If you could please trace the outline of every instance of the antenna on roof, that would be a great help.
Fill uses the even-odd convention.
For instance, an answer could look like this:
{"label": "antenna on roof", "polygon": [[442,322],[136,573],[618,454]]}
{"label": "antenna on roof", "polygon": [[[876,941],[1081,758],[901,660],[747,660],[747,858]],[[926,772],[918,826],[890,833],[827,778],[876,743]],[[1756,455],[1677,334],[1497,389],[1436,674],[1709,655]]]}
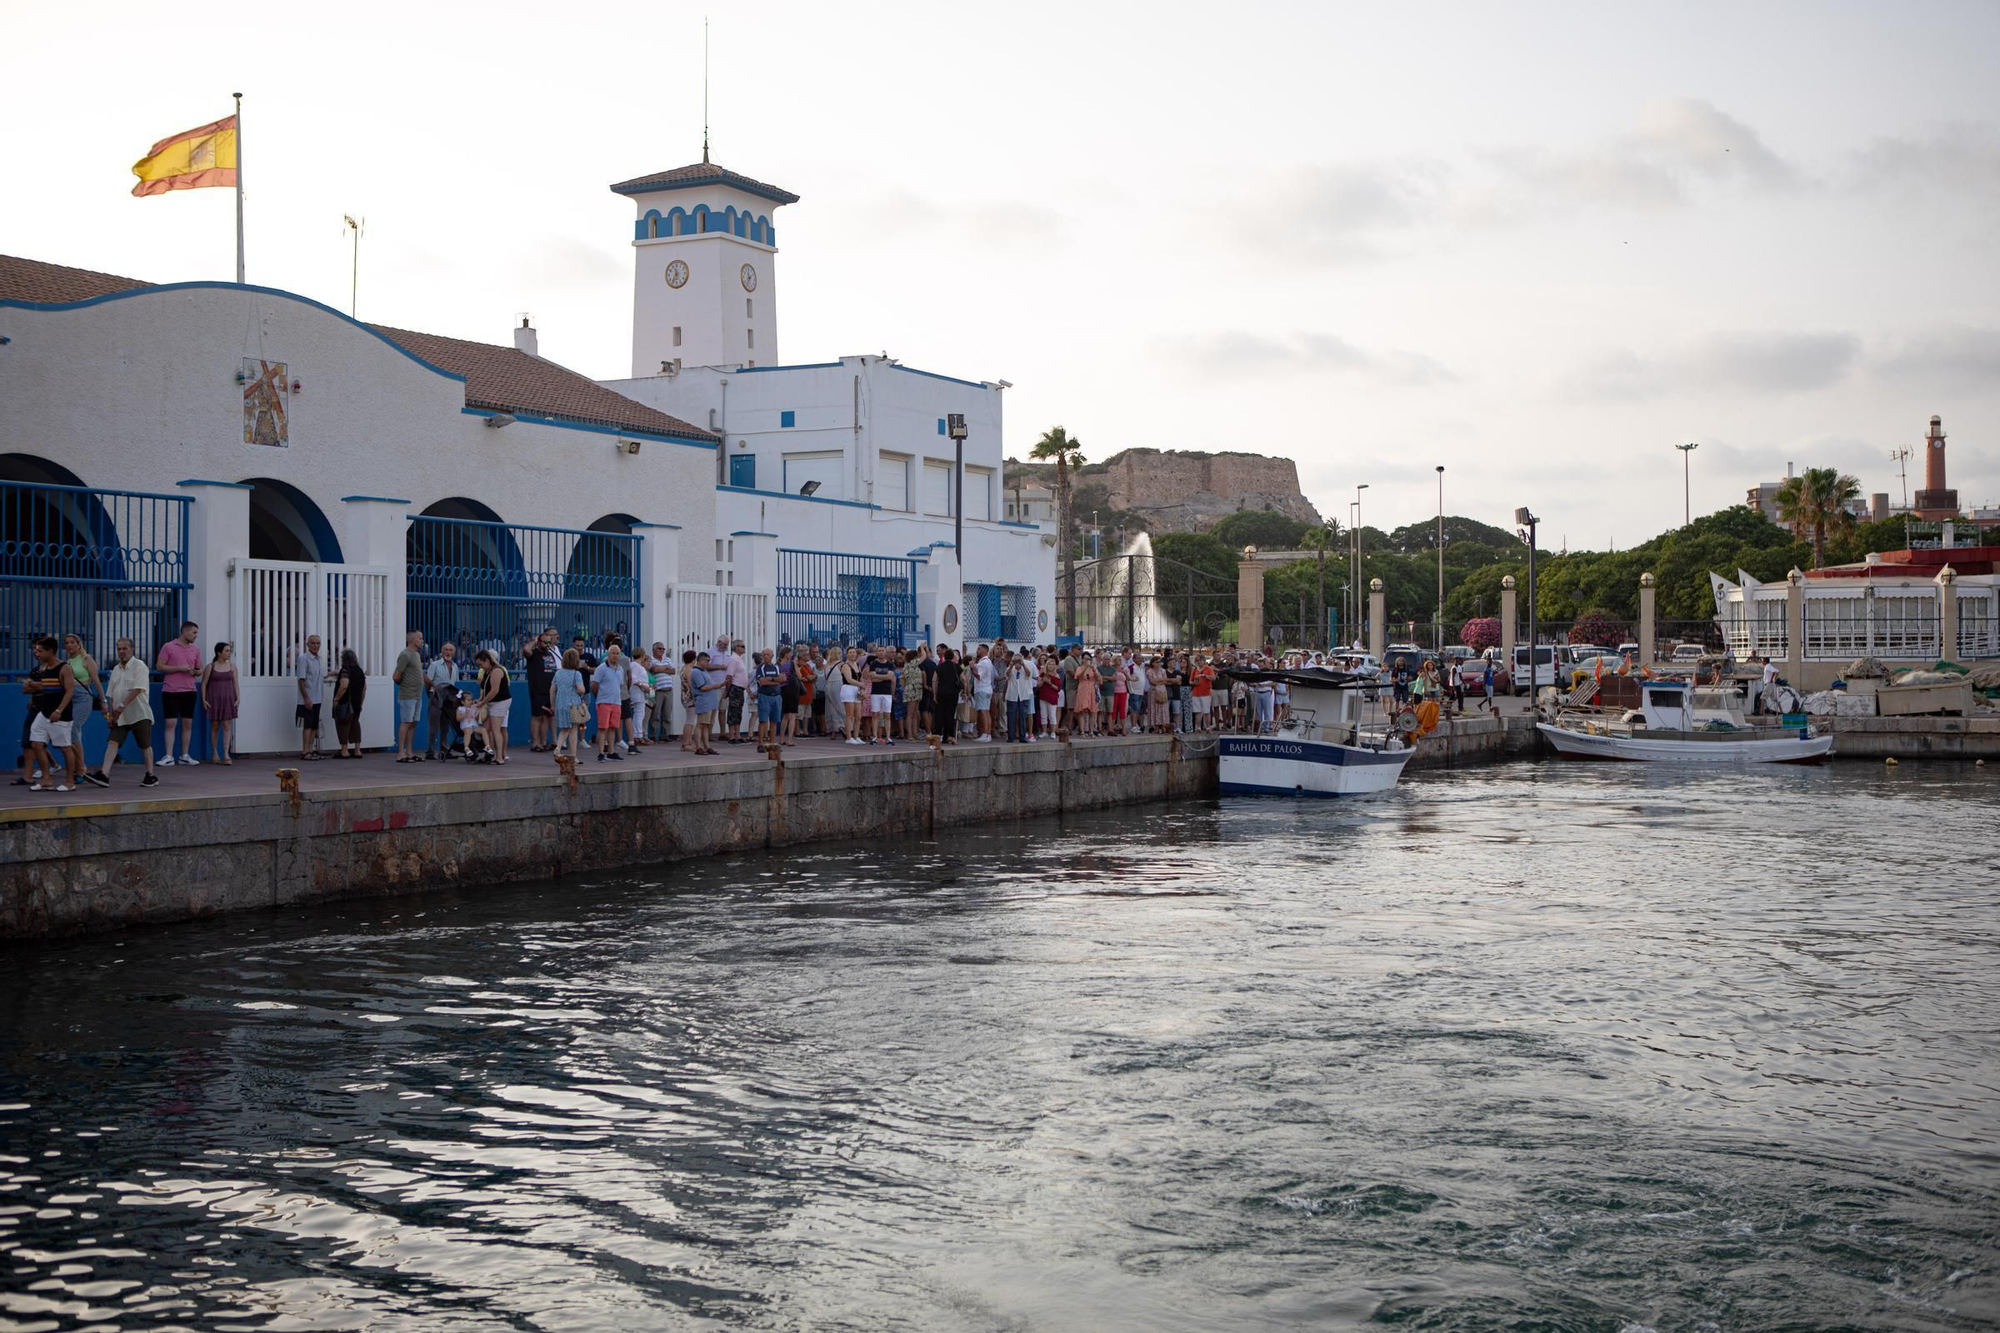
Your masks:
{"label": "antenna on roof", "polygon": [[703,95],[703,152],[702,161],[704,165],[710,164],[709,125],[709,19],[704,15],[704,72]]}

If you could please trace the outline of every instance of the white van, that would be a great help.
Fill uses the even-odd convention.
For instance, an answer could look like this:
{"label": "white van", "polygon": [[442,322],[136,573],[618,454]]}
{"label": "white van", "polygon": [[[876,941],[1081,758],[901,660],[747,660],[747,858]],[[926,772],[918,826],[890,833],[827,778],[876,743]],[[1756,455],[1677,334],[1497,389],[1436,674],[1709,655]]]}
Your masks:
{"label": "white van", "polygon": [[[1545,644],[1534,647],[1533,689],[1537,691],[1543,686],[1556,684],[1557,656],[1558,646]],[[1514,659],[1511,672],[1513,693],[1517,696],[1529,694],[1529,645],[1517,644],[1514,650]]]}

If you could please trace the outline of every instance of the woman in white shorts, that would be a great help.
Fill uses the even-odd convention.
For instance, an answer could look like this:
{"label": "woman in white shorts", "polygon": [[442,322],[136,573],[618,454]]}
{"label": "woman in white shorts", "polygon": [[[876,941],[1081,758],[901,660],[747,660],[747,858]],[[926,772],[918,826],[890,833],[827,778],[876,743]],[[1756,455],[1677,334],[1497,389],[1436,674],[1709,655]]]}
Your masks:
{"label": "woman in white shorts", "polygon": [[839,702],[842,708],[845,738],[850,743],[864,743],[860,698],[860,672],[857,649],[849,648],[839,668]]}

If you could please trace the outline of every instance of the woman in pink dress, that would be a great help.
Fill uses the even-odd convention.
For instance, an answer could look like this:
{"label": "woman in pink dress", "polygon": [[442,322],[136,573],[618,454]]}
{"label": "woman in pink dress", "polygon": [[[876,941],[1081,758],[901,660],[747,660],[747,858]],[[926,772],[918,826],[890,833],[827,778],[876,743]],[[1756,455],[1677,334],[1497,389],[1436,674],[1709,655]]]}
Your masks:
{"label": "woman in pink dress", "polygon": [[210,725],[212,762],[233,765],[234,724],[238,716],[238,677],[233,661],[233,648],[228,642],[216,644],[214,656],[200,673],[198,686]]}
{"label": "woman in pink dress", "polygon": [[1081,734],[1094,735],[1097,731],[1097,708],[1099,688],[1099,675],[1090,654],[1084,652],[1076,676],[1074,711],[1075,720]]}

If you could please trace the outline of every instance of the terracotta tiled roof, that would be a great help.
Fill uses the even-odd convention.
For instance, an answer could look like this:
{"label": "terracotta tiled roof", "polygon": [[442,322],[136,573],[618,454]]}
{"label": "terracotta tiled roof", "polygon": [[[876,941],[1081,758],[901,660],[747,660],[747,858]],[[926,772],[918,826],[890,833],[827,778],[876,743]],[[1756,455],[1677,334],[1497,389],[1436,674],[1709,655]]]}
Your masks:
{"label": "terracotta tiled roof", "polygon": [[704,162],[644,176],[614,184],[610,188],[616,193],[633,195],[712,185],[722,185],[782,204],[796,203],[800,197],[778,187],[761,182],[714,164]]}
{"label": "terracotta tiled roof", "polygon": [[12,256],[0,256],[0,298],[40,303],[68,303],[152,285],[139,280]]}
{"label": "terracotta tiled roof", "polygon": [[432,365],[465,377],[466,406],[551,417],[579,423],[708,441],[718,438],[706,430],[646,406],[563,367],[506,347],[370,324],[375,331]]}

